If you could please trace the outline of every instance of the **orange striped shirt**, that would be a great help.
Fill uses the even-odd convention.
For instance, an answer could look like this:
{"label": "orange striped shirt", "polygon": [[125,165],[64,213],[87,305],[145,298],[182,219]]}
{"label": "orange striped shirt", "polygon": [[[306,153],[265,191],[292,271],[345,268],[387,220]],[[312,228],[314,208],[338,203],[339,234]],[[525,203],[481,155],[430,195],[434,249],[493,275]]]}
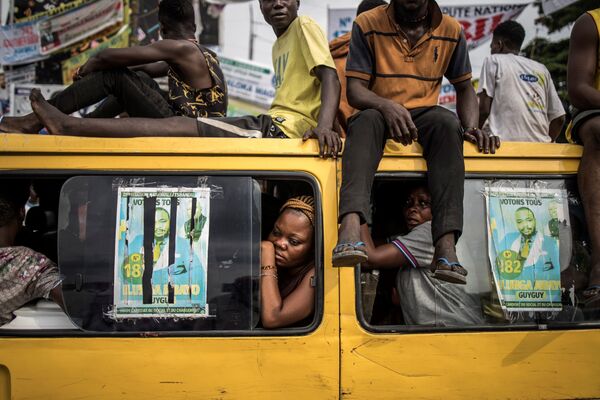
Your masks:
{"label": "orange striped shirt", "polygon": [[356,18],[353,28],[349,54],[346,69],[347,78],[356,78],[369,81],[369,87],[376,94],[384,98],[391,99],[409,109],[433,106],[437,105],[442,79],[444,75],[452,83],[458,83],[471,78],[471,69],[466,42],[461,26],[454,18],[443,14],[435,1],[430,0],[431,27],[412,48],[408,39],[395,20],[393,4],[378,7],[362,14]]}

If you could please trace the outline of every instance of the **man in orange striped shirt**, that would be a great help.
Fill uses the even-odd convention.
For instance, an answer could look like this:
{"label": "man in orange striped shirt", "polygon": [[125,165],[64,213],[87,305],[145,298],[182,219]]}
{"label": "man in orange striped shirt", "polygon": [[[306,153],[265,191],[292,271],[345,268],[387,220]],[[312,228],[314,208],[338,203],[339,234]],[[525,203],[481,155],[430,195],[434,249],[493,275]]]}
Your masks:
{"label": "man in orange striped shirt", "polygon": [[[463,138],[476,143],[481,152],[494,153],[500,141],[478,130],[478,106],[475,92],[470,81],[471,70],[466,41],[460,25],[454,18],[442,14],[435,0],[392,0],[390,5],[378,7],[357,17],[354,23],[346,71],[347,79],[347,94],[350,105],[361,111],[350,120],[347,140],[343,158],[343,178],[340,196],[340,226],[338,243],[333,253],[333,265],[349,265],[368,260],[363,245],[360,241],[360,224],[368,221],[370,194],[375,172],[382,156],[386,139],[390,138],[407,146],[417,140],[422,146],[428,169],[428,184],[432,199],[432,235],[435,248],[433,271],[435,278],[465,284],[467,272],[458,262],[454,245],[462,230],[464,179]],[[436,105],[444,75],[455,86],[457,93],[457,106],[458,118],[451,112]]]}

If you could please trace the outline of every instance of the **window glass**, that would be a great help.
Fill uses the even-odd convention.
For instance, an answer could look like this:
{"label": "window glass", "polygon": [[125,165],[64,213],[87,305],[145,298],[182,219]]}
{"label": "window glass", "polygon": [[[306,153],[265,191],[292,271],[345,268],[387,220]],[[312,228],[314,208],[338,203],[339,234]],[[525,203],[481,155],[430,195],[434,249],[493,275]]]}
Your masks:
{"label": "window glass", "polygon": [[[442,283],[432,278],[428,269],[407,267],[357,271],[361,317],[368,326],[377,330],[429,330],[433,328],[466,329],[516,327],[528,328],[561,326],[598,320],[598,308],[581,303],[581,292],[586,288],[589,271],[589,249],[583,209],[578,196],[574,179],[466,179],[465,186],[463,232],[457,246],[458,258],[468,271],[467,285]],[[427,256],[419,254],[419,246],[415,245],[415,234],[402,238],[409,231],[404,222],[402,203],[412,188],[425,185],[425,180],[397,178],[376,181],[373,193],[373,223],[371,230],[375,242],[383,243],[399,236],[399,242],[405,242],[417,260]]]}
{"label": "window glass", "polygon": [[[252,330],[258,325],[258,286],[260,227],[260,187],[251,177],[138,177],[82,176],[69,179],[62,187],[58,227],[60,271],[64,274],[63,291],[69,316],[82,329],[95,331],[218,330]],[[150,272],[146,265],[153,265]]]}
{"label": "window glass", "polygon": [[[310,296],[315,296],[313,311],[299,320],[279,325],[271,323],[271,334],[303,333],[315,327],[322,313],[321,224],[318,195],[309,177],[259,176],[130,176],[86,175],[73,177],[50,174],[41,177],[21,175],[2,176],[3,196],[15,203],[24,205],[31,190],[37,193],[37,201],[29,209],[13,245],[26,247],[58,264],[60,275],[51,269],[53,279],[60,282],[68,316],[81,329],[94,333],[163,331],[168,332],[229,332],[233,335],[266,333],[260,318],[261,241],[268,240],[275,244],[269,237],[286,201],[297,196],[315,196],[314,243],[303,257],[314,261],[311,269],[303,272],[316,274],[310,280]],[[1,327],[12,332],[31,325],[35,329],[74,329],[62,310],[53,303],[54,315],[36,311],[48,308],[30,293],[27,304],[17,304],[5,313],[17,318]],[[308,280],[296,281],[297,276],[280,269],[276,282],[286,290]],[[61,305],[63,300],[51,298]]]}

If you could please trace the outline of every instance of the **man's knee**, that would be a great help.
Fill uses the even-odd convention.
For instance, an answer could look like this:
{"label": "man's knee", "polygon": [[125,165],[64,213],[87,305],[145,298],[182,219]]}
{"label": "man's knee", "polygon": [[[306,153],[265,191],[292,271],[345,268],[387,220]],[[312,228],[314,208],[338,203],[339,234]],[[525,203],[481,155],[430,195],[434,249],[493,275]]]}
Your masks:
{"label": "man's knee", "polygon": [[380,126],[385,126],[385,121],[381,113],[374,109],[368,109],[361,111],[351,117],[349,124],[349,130],[362,129],[367,125]]}
{"label": "man's knee", "polygon": [[594,116],[582,122],[580,126],[578,127],[577,132],[583,144],[586,148],[590,148],[597,151],[600,151],[600,116]]}
{"label": "man's knee", "polygon": [[459,120],[454,113],[449,110],[445,108],[440,106],[435,106],[427,117],[432,118],[434,124],[438,126],[443,127],[443,132],[462,134],[462,128]]}

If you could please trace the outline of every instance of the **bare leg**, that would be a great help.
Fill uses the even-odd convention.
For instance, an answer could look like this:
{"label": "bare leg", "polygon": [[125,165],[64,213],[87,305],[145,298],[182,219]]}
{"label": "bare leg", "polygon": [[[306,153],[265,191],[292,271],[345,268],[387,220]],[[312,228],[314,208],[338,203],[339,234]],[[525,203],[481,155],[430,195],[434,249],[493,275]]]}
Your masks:
{"label": "bare leg", "polygon": [[66,115],[46,101],[39,90],[33,89],[30,96],[31,104],[35,114],[51,134],[60,135],[99,137],[139,137],[154,136],[161,137],[185,136],[198,137],[197,123],[195,119],[186,117],[154,118],[133,118],[111,119],[77,118]]}
{"label": "bare leg", "polygon": [[[466,283],[467,270],[458,263],[458,258],[456,253],[455,240],[455,234],[451,232],[441,236],[435,244],[434,255],[432,269],[434,272],[434,277],[448,282],[462,284]],[[442,261],[444,258],[447,262]]]}
{"label": "bare leg", "polygon": [[342,217],[338,234],[338,243],[354,243],[360,241],[360,216],[356,213],[348,213]]}
{"label": "bare leg", "polygon": [[[125,68],[94,72],[75,82],[57,95],[49,102],[62,112],[69,114],[94,104],[110,95],[114,96],[127,112],[131,116],[149,118],[166,118],[174,115],[164,95],[158,91],[158,85],[144,73],[137,74]],[[21,117],[5,117],[0,125],[0,132],[37,133],[43,126],[34,113]]]}
{"label": "bare leg", "polygon": [[439,258],[446,258],[450,262],[457,262],[458,260],[456,252],[455,243],[455,237],[454,233],[447,233],[439,238],[435,245],[434,260],[437,260]]}
{"label": "bare leg", "polygon": [[14,117],[4,116],[0,125],[0,133],[27,133],[36,134],[44,127],[38,120],[34,113],[31,113],[24,116],[18,117]]}
{"label": "bare leg", "polygon": [[597,184],[600,182],[600,117],[594,117],[584,122],[579,129],[578,133],[584,145],[583,155],[580,163],[578,175],[578,181],[579,191],[583,202],[591,244],[592,255],[591,256],[591,270],[589,282],[589,286],[600,285],[600,185]]}

